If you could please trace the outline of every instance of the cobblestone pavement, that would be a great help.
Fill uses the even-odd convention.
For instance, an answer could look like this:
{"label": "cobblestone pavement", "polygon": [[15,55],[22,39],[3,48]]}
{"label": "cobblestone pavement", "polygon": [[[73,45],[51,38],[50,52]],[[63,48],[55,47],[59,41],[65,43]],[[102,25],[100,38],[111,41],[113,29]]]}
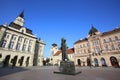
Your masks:
{"label": "cobblestone pavement", "polygon": [[80,71],[78,70],[82,71],[82,73],[75,75],[68,75],[58,74],[52,73],[57,70],[58,70],[58,67],[54,66],[56,67],[51,66],[41,67],[36,66],[38,67],[19,68],[13,68],[15,69],[7,68],[0,68],[0,80],[120,80],[120,68],[114,68],[110,67],[104,68],[99,67],[95,68],[91,67],[93,68],[87,67],[76,67],[76,71]]}

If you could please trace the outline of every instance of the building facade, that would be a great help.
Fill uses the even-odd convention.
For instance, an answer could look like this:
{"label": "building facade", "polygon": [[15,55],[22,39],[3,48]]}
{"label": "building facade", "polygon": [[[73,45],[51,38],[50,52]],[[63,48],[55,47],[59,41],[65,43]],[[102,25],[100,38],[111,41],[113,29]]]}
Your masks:
{"label": "building facade", "polygon": [[120,63],[120,28],[116,28],[113,30],[106,32],[102,33],[97,30],[97,29],[92,26],[91,30],[90,30],[88,35],[87,38],[82,39],[77,41],[74,43],[75,55],[75,64],[81,66],[110,66],[119,67]]}
{"label": "building facade", "polygon": [[[15,20],[8,25],[7,24],[1,25],[0,26],[0,62],[1,66],[5,66],[4,67],[12,65],[14,62],[15,66],[33,66],[34,60],[35,55],[33,54],[39,54],[41,55],[39,56],[43,56],[44,50],[44,42],[39,41],[35,35],[33,35],[32,30],[28,29],[29,28],[24,27],[24,12],[23,12],[18,16],[17,16]],[[37,53],[35,48],[37,42],[38,44],[42,45],[41,48],[42,49],[41,54],[40,51],[37,51]],[[41,61],[38,63],[37,64],[41,63]]]}

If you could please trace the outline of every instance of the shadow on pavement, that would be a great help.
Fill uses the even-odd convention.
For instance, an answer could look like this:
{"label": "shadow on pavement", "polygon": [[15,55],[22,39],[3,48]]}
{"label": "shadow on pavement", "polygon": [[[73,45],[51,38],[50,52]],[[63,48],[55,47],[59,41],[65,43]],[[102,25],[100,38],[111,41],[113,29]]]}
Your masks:
{"label": "shadow on pavement", "polygon": [[4,68],[0,68],[0,77],[8,75],[19,72],[28,70],[30,69],[26,69],[21,67],[14,67],[13,69],[10,67],[6,67]]}

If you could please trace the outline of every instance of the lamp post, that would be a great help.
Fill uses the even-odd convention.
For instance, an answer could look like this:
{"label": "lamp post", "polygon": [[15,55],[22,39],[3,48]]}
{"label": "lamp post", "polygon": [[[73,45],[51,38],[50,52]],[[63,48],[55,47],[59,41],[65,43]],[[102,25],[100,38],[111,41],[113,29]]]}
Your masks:
{"label": "lamp post", "polygon": [[90,64],[90,69],[91,67],[91,54],[89,54]]}
{"label": "lamp post", "polygon": [[92,66],[92,57],[91,50],[89,54],[90,64],[90,69]]}

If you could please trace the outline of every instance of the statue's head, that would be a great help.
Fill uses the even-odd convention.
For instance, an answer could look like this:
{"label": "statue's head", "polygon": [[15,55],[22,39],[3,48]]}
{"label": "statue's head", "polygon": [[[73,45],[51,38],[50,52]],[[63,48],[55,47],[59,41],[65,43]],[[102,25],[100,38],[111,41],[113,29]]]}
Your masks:
{"label": "statue's head", "polygon": [[63,38],[61,39],[62,43],[65,43],[67,41]]}

